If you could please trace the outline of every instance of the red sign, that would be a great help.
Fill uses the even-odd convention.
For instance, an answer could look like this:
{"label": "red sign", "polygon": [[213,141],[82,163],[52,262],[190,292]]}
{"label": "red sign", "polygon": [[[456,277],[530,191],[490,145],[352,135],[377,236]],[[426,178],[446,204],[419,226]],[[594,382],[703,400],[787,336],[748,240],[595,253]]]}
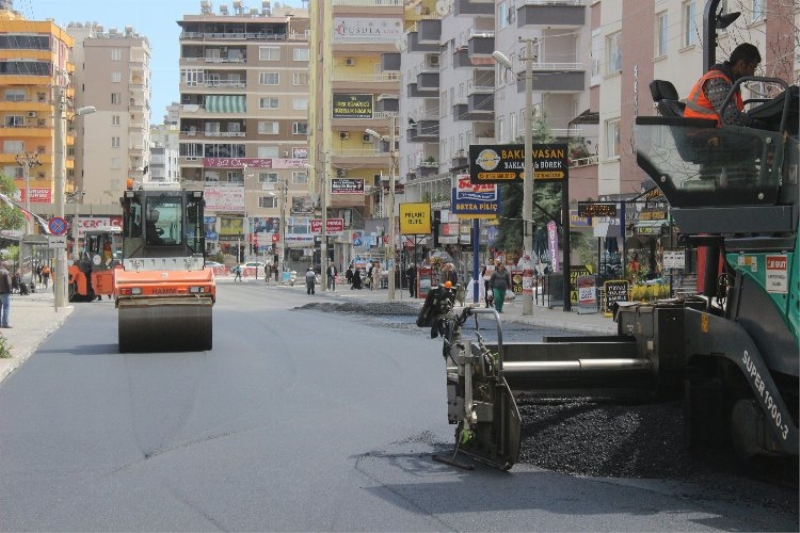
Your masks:
{"label": "red sign", "polygon": [[[327,218],[326,233],[328,235],[341,233],[344,229],[344,219],[340,218]],[[311,219],[311,234],[321,234],[322,223],[321,219]]]}
{"label": "red sign", "polygon": [[204,167],[211,168],[244,168],[245,166],[249,168],[272,168],[272,159],[246,158],[204,158],[203,163]]}
{"label": "red sign", "polygon": [[[52,192],[50,188],[33,188],[33,187],[29,190],[31,191],[30,202],[33,203],[52,203]],[[23,187],[20,191],[20,201],[24,204],[26,197],[25,189]]]}

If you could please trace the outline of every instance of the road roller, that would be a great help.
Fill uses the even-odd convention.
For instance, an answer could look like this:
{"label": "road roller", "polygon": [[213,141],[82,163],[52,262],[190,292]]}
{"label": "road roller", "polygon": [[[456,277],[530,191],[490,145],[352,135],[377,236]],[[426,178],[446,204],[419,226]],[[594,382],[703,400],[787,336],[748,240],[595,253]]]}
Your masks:
{"label": "road roller", "polygon": [[115,303],[118,310],[118,336],[120,352],[204,351],[212,348],[212,309],[216,298],[215,279],[212,270],[205,267],[204,197],[202,191],[183,191],[177,183],[148,183],[136,188],[130,183],[121,200],[123,215],[122,268],[116,270],[114,280]]}

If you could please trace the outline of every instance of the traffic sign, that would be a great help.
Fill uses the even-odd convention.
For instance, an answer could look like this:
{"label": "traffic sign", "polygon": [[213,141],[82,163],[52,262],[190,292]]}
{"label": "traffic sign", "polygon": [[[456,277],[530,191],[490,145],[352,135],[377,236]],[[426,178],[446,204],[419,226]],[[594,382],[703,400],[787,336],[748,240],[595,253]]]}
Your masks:
{"label": "traffic sign", "polygon": [[50,232],[54,235],[58,236],[65,235],[67,231],[67,223],[65,219],[60,217],[54,217],[49,220],[48,225]]}
{"label": "traffic sign", "polygon": [[49,235],[48,238],[48,242],[49,248],[53,248],[55,249],[62,248],[66,248],[66,236],[57,236]]}

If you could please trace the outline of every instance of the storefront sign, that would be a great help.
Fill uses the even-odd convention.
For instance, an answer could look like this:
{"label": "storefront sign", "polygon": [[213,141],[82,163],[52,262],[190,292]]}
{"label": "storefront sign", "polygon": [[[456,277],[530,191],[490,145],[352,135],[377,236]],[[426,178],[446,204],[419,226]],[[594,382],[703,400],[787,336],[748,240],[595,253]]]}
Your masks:
{"label": "storefront sign", "polygon": [[[496,184],[514,182],[520,183],[524,182],[524,171],[525,149],[523,144],[511,144],[507,145],[470,145],[469,149],[470,169],[470,180],[476,184],[492,183]],[[534,175],[536,180],[558,180],[565,179],[568,175],[567,144],[532,144],[532,151]]]}
{"label": "storefront sign", "polygon": [[400,219],[400,235],[423,235],[431,233],[431,208],[429,203],[401,203],[399,207]]}
{"label": "storefront sign", "polygon": [[612,307],[615,302],[628,301],[629,299],[629,282],[626,280],[612,280],[604,282],[604,315],[608,317],[613,315]]}
{"label": "storefront sign", "polygon": [[583,217],[617,217],[617,207],[615,203],[583,202],[578,202],[578,216]]}
{"label": "storefront sign", "polygon": [[331,181],[331,194],[336,195],[352,195],[350,194],[360,195],[364,195],[364,179],[352,178],[333,178]]}
{"label": "storefront sign", "polygon": [[203,158],[203,166],[207,168],[244,168],[245,166],[249,168],[272,168],[272,159],[244,158]]}
{"label": "storefront sign", "polygon": [[356,119],[369,119],[373,118],[373,94],[335,94],[333,96],[333,119],[345,118]]}
{"label": "storefront sign", "polygon": [[[328,218],[326,221],[326,234],[328,235],[341,234],[344,229],[344,218]],[[310,221],[311,227],[311,232],[316,235],[321,234],[322,223],[322,219],[313,219]]]}

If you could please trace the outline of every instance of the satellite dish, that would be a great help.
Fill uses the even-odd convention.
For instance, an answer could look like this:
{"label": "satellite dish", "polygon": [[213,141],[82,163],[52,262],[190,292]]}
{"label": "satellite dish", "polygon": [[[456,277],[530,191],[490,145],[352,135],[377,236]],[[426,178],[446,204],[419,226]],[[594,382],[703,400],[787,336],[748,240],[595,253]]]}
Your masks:
{"label": "satellite dish", "polygon": [[441,16],[444,16],[448,14],[450,9],[449,8],[447,0],[437,0],[435,7],[436,13]]}

